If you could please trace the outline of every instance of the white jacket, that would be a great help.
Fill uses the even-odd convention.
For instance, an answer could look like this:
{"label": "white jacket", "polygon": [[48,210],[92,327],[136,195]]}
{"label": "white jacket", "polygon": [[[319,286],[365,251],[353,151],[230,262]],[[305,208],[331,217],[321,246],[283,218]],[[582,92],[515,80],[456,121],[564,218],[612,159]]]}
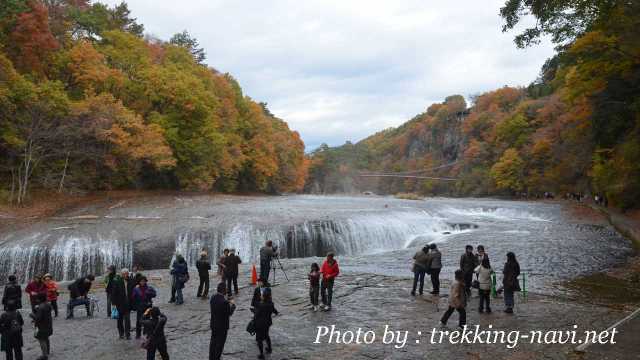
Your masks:
{"label": "white jacket", "polygon": [[483,290],[490,290],[491,288],[492,283],[491,278],[491,274],[493,273],[493,269],[491,267],[487,269],[488,268],[484,268],[481,264],[475,268],[474,272],[478,274],[478,280],[480,285],[480,289]]}

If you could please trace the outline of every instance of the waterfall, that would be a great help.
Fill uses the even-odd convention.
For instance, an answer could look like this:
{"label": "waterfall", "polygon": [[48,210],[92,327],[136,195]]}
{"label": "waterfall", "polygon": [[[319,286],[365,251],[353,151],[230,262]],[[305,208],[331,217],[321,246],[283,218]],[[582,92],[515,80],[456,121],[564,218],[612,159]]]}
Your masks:
{"label": "waterfall", "polygon": [[119,267],[130,267],[132,262],[133,249],[131,241],[120,241],[114,233],[109,237],[104,238],[98,234],[96,239],[88,236],[68,235],[61,236],[50,246],[39,244],[24,246],[20,245],[4,246],[0,249],[0,281],[5,281],[10,274],[16,274],[19,281],[26,282],[37,274],[51,273],[56,280],[69,280],[89,274],[102,274],[110,264]]}
{"label": "waterfall", "polygon": [[264,226],[249,223],[235,224],[227,228],[184,228],[178,231],[175,246],[176,252],[182,254],[189,265],[194,265],[203,249],[207,251],[212,261],[222,253],[223,248],[234,248],[245,261],[258,260],[259,250],[268,239],[280,248],[281,256],[291,258],[317,256],[325,256],[327,252],[332,251],[340,255],[354,255],[401,249],[410,246],[418,239],[424,243],[441,241],[448,234],[466,231],[470,227],[462,227],[457,224],[451,224],[424,211],[398,211],[384,214],[379,213],[356,215],[351,217],[319,220],[308,220],[297,224]]}

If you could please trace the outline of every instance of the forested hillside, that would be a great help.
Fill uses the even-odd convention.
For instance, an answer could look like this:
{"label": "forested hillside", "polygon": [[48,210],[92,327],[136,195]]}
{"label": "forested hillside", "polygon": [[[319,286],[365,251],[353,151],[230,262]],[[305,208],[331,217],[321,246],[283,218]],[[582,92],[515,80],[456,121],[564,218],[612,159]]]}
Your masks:
{"label": "forested hillside", "polygon": [[[535,45],[541,35],[550,35],[557,45],[557,54],[546,62],[539,78],[526,88],[505,87],[476,96],[468,109],[462,96],[449,96],[443,103],[430,105],[426,111],[398,128],[386,130],[354,144],[348,143],[335,149],[323,146],[312,153],[307,191],[331,193],[335,192],[372,191],[382,193],[415,192],[423,194],[482,195],[525,193],[533,194],[577,192],[606,195],[610,203],[625,208],[640,207],[640,3],[635,1],[560,1],[556,2],[509,0],[501,11],[507,32],[513,28],[524,14],[530,13],[538,19],[535,26],[516,36],[516,45],[522,47]],[[457,178],[451,181],[405,178],[366,178],[357,176],[369,171]],[[434,171],[414,172],[437,167]]]}
{"label": "forested hillside", "polygon": [[167,41],[144,36],[143,26],[133,19],[125,3],[112,8],[85,0],[3,0],[0,4],[0,201],[23,203],[34,188],[56,191],[159,188],[194,190],[283,192],[301,190],[306,174],[304,146],[297,132],[291,131],[285,122],[273,116],[263,103],[257,103],[245,95],[236,80],[231,76],[204,65],[205,51],[186,31]]}

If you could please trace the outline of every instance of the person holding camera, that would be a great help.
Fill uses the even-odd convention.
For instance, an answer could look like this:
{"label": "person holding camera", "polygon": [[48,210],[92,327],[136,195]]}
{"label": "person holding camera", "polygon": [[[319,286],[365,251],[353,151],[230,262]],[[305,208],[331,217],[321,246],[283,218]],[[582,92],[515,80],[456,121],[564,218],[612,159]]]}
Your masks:
{"label": "person holding camera", "polygon": [[167,342],[164,330],[167,320],[166,316],[162,314],[159,308],[154,306],[145,310],[141,323],[144,328],[146,339],[144,344],[147,351],[147,360],[154,360],[156,357],[156,352],[158,352],[163,360],[169,360],[169,355],[167,351]]}
{"label": "person holding camera", "polygon": [[260,277],[268,281],[269,274],[271,269],[271,260],[277,256],[277,247],[273,245],[273,242],[269,239],[265,244],[260,250]]}

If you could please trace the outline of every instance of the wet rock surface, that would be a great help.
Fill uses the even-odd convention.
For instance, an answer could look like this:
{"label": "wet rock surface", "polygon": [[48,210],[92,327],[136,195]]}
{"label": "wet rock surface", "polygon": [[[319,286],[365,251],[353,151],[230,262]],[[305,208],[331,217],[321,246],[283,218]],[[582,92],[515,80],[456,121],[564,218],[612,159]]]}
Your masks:
{"label": "wet rock surface", "polygon": [[[503,345],[473,345],[429,344],[429,333],[435,326],[439,330],[439,319],[447,307],[448,275],[443,276],[442,296],[437,298],[428,295],[413,297],[409,295],[411,282],[408,278],[363,271],[360,265],[362,259],[339,258],[343,273],[336,282],[333,309],[329,312],[313,312],[309,305],[306,275],[310,263],[322,260],[320,258],[282,260],[290,282],[286,282],[281,271],[276,272],[278,285],[273,288],[274,300],[281,315],[275,318],[271,333],[274,351],[270,359],[564,359],[571,356],[574,346],[529,344],[523,341],[513,350]],[[503,313],[502,299],[492,299],[493,314],[478,314],[476,296],[471,299],[468,308],[468,324],[508,331],[515,330],[568,330],[574,323],[579,329],[602,330],[626,314],[617,310],[576,302],[566,302],[557,297],[530,294],[526,300],[518,295],[514,316]],[[54,335],[51,339],[53,352],[51,359],[142,359],[146,355],[136,340],[118,340],[115,320],[106,319],[104,289],[95,289],[92,294],[100,299],[101,310],[92,318],[85,318],[82,308],[76,308],[76,318],[65,321],[62,316],[54,320]],[[166,303],[169,297],[169,278],[167,270],[146,272],[152,285],[158,289],[159,295],[155,302],[168,317],[166,329],[169,351],[172,359],[207,359],[210,338],[208,301],[196,298],[197,275],[193,275],[185,290],[185,304],[181,306]],[[258,353],[254,339],[244,330],[251,316],[249,308],[253,287],[248,285],[249,273],[246,264],[240,276],[241,294],[235,299],[238,307],[232,318],[224,359],[255,359]],[[376,332],[376,341],[371,344],[314,344],[318,326],[332,326],[342,330],[372,330]],[[382,343],[381,338],[386,324],[394,331],[410,331],[405,346],[398,349]],[[619,350],[613,345],[598,348],[613,359],[635,359],[637,354]],[[31,331],[25,330],[25,359],[37,358],[39,351],[36,341],[31,338]],[[454,313],[446,330],[455,330],[458,316]],[[63,309],[69,296],[64,293],[61,303]],[[218,281],[212,273],[212,288]],[[635,336],[623,332],[621,336]]]}

